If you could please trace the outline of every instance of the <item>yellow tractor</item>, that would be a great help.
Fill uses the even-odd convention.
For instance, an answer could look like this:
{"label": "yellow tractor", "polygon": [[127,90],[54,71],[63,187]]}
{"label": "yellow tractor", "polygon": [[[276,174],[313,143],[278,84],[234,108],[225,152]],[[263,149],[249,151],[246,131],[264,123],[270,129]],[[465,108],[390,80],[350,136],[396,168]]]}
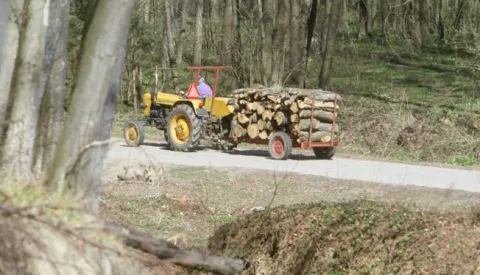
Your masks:
{"label": "yellow tractor", "polygon": [[[229,67],[223,66],[200,66],[198,67],[187,67],[191,70],[195,70],[195,81],[190,86],[186,95],[180,95],[160,92],[156,93],[148,92],[144,94],[141,106],[145,119],[142,124],[139,120],[130,120],[125,123],[123,132],[126,143],[130,146],[140,146],[144,140],[144,126],[151,126],[163,131],[168,144],[174,151],[194,151],[200,144],[201,139],[206,139],[216,147],[223,149],[233,149],[236,145],[236,143],[227,142],[221,139],[230,135],[230,125],[233,115],[234,110],[233,99],[222,97],[216,97],[216,93],[219,77],[219,71]],[[212,90],[212,96],[200,97],[197,87],[201,70],[215,70],[214,86]]]}

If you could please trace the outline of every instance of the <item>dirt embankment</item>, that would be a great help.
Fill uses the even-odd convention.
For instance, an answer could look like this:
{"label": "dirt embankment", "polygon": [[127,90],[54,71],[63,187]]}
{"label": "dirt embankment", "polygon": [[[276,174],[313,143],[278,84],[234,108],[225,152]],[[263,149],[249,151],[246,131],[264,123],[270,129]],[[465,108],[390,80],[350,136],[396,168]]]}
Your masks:
{"label": "dirt embankment", "polygon": [[342,204],[320,204],[298,205],[289,208],[281,207],[252,214],[236,222],[225,225],[218,229],[209,242],[211,252],[250,260],[250,267],[242,274],[425,274],[480,274],[480,217],[468,214],[440,214],[417,212],[405,208],[364,201],[356,201]]}

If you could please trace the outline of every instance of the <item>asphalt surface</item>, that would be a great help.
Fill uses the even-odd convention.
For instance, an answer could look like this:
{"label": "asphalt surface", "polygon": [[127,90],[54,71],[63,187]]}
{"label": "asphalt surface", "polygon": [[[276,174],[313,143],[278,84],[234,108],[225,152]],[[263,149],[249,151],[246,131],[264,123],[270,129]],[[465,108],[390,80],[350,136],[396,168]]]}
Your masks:
{"label": "asphalt surface", "polygon": [[318,160],[308,155],[293,155],[291,159],[284,161],[277,161],[269,158],[267,150],[259,150],[237,149],[232,153],[223,152],[207,149],[187,153],[175,152],[165,148],[166,144],[161,142],[147,143],[139,147],[127,147],[122,140],[115,140],[111,146],[106,164],[120,163],[126,164],[132,160],[139,161],[151,161],[157,164],[167,164],[193,166],[243,168],[260,169],[281,172],[286,172],[322,176],[339,179],[373,182],[388,184],[421,186],[435,188],[461,190],[473,192],[480,192],[480,171],[414,165],[361,160],[347,159],[335,157],[331,160]]}

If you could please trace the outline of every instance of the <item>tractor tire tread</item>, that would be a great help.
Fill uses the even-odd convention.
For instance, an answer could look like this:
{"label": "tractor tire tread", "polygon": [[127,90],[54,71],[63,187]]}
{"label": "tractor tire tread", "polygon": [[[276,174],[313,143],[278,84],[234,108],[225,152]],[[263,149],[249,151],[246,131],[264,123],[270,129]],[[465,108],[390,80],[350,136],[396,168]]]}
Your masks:
{"label": "tractor tire tread", "polygon": [[[137,147],[143,144],[144,142],[145,135],[142,123],[135,119],[131,119],[133,120],[128,120],[124,123],[123,130],[123,135],[124,139],[128,146],[133,147]],[[138,138],[138,140],[134,143],[133,144],[128,142],[126,135],[126,129],[132,124],[133,124],[137,130]]]}
{"label": "tractor tire tread", "polygon": [[[171,117],[179,111],[185,114],[188,118],[190,122],[191,128],[191,134],[188,143],[184,145],[178,145],[170,141],[172,139],[168,138],[170,146],[174,151],[178,151],[187,152],[192,151],[200,145],[200,142],[202,130],[202,122],[196,115],[192,107],[186,104],[181,104],[174,107],[170,113],[168,119],[168,124],[170,123]],[[171,127],[167,126],[167,130]]]}

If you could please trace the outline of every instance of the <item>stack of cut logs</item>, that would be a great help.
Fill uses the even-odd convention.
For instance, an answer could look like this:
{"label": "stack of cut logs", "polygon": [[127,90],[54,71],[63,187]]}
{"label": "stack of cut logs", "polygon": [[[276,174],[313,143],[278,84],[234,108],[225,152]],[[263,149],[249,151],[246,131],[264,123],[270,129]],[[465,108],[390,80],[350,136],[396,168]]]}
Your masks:
{"label": "stack of cut logs", "polygon": [[[334,113],[334,107],[337,114],[339,109],[338,103],[341,99],[340,95],[330,92],[317,89],[308,89],[273,87],[270,88],[260,87],[258,88],[244,88],[233,91],[233,95],[235,107],[235,113],[232,124],[233,136],[240,138],[241,137],[268,139],[274,131],[282,130],[292,134],[296,138],[298,142],[308,141],[311,124],[312,128],[311,142],[330,142],[332,139],[332,129]],[[335,123],[334,136],[339,132],[337,123]],[[335,96],[337,96],[337,105],[334,104]],[[312,108],[313,103],[313,120],[311,120]]]}

